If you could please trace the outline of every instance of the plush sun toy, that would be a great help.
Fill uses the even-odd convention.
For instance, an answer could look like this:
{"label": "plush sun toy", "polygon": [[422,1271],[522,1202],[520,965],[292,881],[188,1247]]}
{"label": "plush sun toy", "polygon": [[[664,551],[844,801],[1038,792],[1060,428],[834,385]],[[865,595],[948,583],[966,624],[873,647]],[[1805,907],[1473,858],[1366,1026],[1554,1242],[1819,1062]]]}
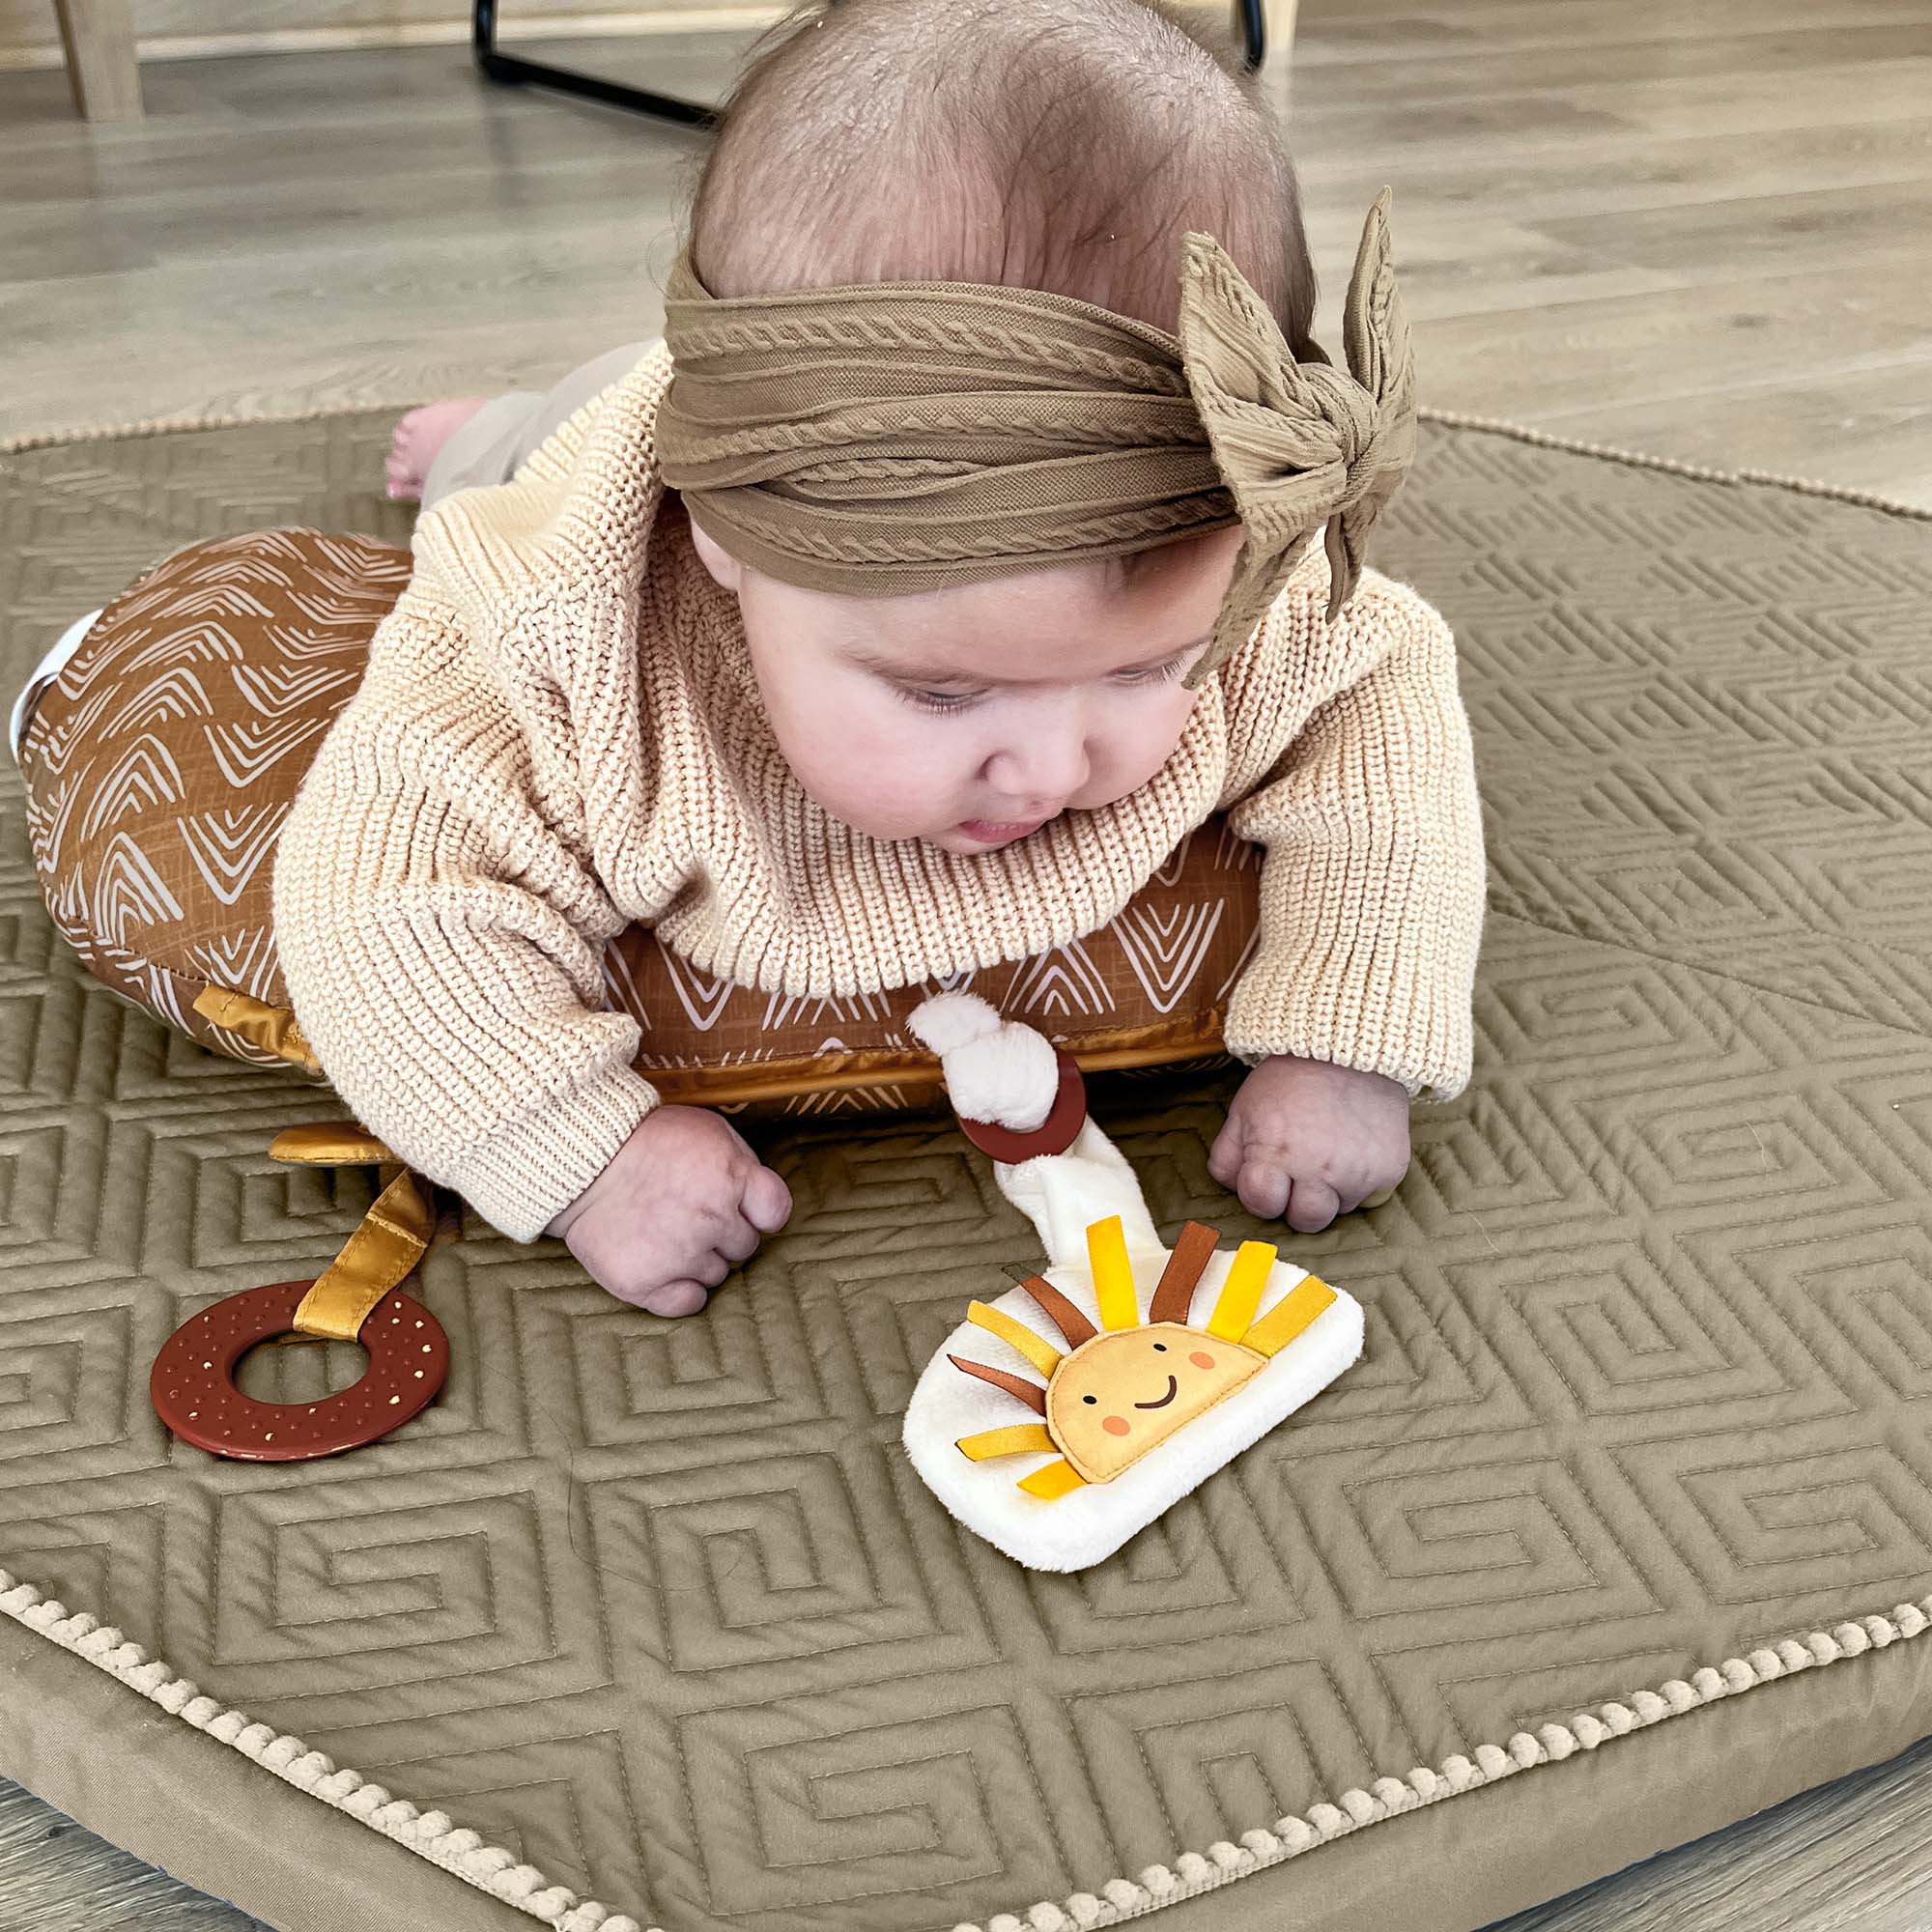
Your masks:
{"label": "plush sun toy", "polygon": [[969,1137],[994,1156],[998,1185],[1037,1225],[1050,1265],[991,1302],[977,1301],[922,1375],[907,1409],[904,1443],[918,1472],[965,1524],[1029,1568],[1076,1571],[1100,1560],[1224,1463],[1266,1434],[1352,1363],[1362,1351],[1363,1313],[1348,1294],[1280,1260],[1275,1246],[1255,1240],[1224,1253],[1212,1229],[1189,1222],[1169,1251],[1155,1231],[1132,1169],[1086,1116],[1076,1072],[1037,1032],[1006,1022],[973,995],[945,994],[911,1016],[912,1031],[941,1055],[949,1092]]}
{"label": "plush sun toy", "polygon": [[1047,1378],[1044,1387],[981,1362],[949,1354],[954,1366],[1028,1403],[1045,1418],[962,1437],[956,1447],[974,1461],[1042,1449],[1060,1453],[1017,1483],[1029,1494],[1052,1500],[1089,1483],[1108,1482],[1246,1383],[1338,1297],[1325,1283],[1307,1275],[1262,1319],[1254,1311],[1279,1251],[1269,1243],[1245,1242],[1235,1259],[1204,1327],[1187,1325],[1194,1289],[1218,1240],[1213,1231],[1198,1223],[1186,1224],[1142,1322],[1120,1215],[1092,1224],[1086,1231],[1101,1330],[1043,1276],[1022,1283],[1022,1290],[1056,1325],[1072,1352],[1065,1355],[1010,1315],[976,1300],[968,1321],[1009,1343]]}

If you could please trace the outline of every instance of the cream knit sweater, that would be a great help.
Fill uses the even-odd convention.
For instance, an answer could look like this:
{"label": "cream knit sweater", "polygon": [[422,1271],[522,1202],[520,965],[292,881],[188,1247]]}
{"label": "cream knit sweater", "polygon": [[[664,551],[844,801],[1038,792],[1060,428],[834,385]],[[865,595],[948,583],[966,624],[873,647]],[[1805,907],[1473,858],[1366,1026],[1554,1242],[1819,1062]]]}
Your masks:
{"label": "cream knit sweater", "polygon": [[508,485],[456,493],[418,523],[412,583],[375,637],[365,679],[326,738],[278,841],[272,913],[290,1000],[331,1082],[364,1125],[518,1240],[533,1239],[601,1171],[658,1097],[632,1065],[639,1028],[604,1005],[601,950],[628,922],[646,922],[696,967],[769,990],[809,995],[885,989],[1013,959],[1093,931],[1113,918],[1192,827],[1224,807],[1236,833],[1264,844],[1260,942],[1231,999],[1226,1040],[1243,1060],[1289,1052],[1387,1073],[1416,1094],[1453,1094],[1467,1079],[1484,872],[1472,753],[1447,626],[1415,592],[1371,573],[1334,627],[1323,624],[1327,564],[1315,546],[1249,642],[1205,682],[1177,750],[1146,786],[1102,810],[1069,813],[1009,848],[964,857],[917,841],[878,842],[831,818],[803,792],[769,734],[735,603],[696,558],[681,499],[657,477],[651,428],[672,366],[662,344],[547,440]]}

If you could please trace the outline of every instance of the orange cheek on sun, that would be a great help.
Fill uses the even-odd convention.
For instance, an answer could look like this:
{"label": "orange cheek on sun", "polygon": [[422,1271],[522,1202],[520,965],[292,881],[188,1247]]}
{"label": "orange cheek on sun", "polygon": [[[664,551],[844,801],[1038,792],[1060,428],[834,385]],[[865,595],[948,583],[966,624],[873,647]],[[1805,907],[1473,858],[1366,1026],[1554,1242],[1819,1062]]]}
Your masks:
{"label": "orange cheek on sun", "polygon": [[1116,1476],[1259,1372],[1265,1358],[1233,1342],[1220,1342],[1204,1349],[1199,1331],[1168,1323],[1100,1334],[1068,1356],[1054,1377],[1049,1393],[1048,1423],[1054,1440],[1074,1469],[1088,1482],[1104,1482]]}

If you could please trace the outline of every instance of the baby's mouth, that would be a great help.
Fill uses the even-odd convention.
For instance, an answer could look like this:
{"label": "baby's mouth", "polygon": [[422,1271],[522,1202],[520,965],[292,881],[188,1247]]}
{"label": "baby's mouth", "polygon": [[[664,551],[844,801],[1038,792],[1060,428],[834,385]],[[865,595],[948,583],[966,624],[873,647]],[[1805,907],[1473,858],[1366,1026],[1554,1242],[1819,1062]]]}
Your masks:
{"label": "baby's mouth", "polygon": [[1045,817],[1016,821],[994,821],[976,819],[961,822],[958,828],[977,842],[992,844],[1013,842],[1030,835],[1048,822]]}
{"label": "baby's mouth", "polygon": [[1178,1391],[1178,1380],[1171,1374],[1168,1378],[1168,1386],[1166,1394],[1156,1401],[1142,1403],[1138,1402],[1133,1405],[1136,1408],[1152,1409],[1167,1406],[1175,1397]]}

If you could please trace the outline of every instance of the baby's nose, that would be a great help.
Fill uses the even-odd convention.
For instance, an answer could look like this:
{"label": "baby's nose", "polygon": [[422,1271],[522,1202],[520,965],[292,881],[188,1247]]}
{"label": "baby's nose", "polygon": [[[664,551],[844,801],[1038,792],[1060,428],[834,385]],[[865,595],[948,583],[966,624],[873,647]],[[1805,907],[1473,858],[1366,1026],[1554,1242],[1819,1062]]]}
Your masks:
{"label": "baby's nose", "polygon": [[1068,724],[1043,724],[993,757],[987,769],[987,780],[1014,801],[1017,808],[1057,808],[1080,791],[1092,774],[1092,762],[1084,728],[1070,721]]}

